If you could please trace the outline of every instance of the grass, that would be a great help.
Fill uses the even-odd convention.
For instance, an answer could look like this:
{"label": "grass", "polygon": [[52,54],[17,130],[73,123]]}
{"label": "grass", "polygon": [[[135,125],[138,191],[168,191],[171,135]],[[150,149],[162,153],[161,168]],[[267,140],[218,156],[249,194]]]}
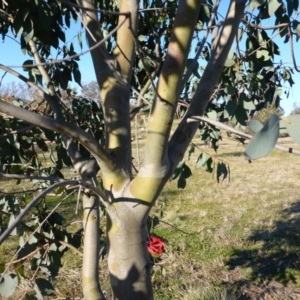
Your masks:
{"label": "grass", "polygon": [[[250,299],[300,299],[300,263],[299,259],[300,241],[299,227],[300,223],[300,196],[298,184],[299,173],[299,157],[275,151],[268,156],[250,164],[243,157],[243,146],[226,140],[219,150],[220,157],[230,163],[231,173],[231,182],[216,183],[212,176],[201,169],[193,171],[193,177],[189,180],[185,190],[176,190],[176,182],[169,183],[159,201],[166,203],[163,220],[189,233],[184,234],[161,222],[155,229],[154,233],[166,239],[166,252],[161,258],[158,268],[162,266],[165,268],[163,281],[177,291],[166,288],[157,288],[158,299],[183,299],[183,295],[205,291],[205,295],[193,296],[197,299]],[[159,202],[156,208],[156,215],[159,211]],[[288,138],[281,141],[286,143]],[[193,161],[189,166],[193,168]]]}
{"label": "grass", "polygon": [[[151,216],[157,216],[162,221],[151,232],[165,240],[165,251],[160,257],[154,258],[153,279],[154,290],[156,299],[189,300],[195,299],[204,300],[269,299],[300,299],[300,233],[298,229],[300,224],[300,197],[299,186],[300,172],[300,157],[274,150],[271,154],[250,164],[243,157],[244,146],[226,138],[221,144],[217,155],[230,164],[231,180],[218,184],[213,176],[202,169],[194,169],[196,153],[188,163],[194,175],[188,179],[185,190],[177,189],[177,181],[169,182],[151,212]],[[81,259],[70,249],[63,258],[63,265],[55,284],[58,297],[81,297],[80,280]],[[66,215],[66,222],[72,222],[81,218],[81,214],[74,217],[75,197],[65,201],[59,210]],[[12,254],[14,243],[0,246],[1,262]],[[101,274],[104,278],[103,288],[106,293],[110,293],[106,269],[106,259],[101,261]],[[294,146],[288,137],[279,141],[286,146]],[[48,206],[53,207],[58,200],[49,196]],[[203,150],[213,155],[213,151],[201,145]],[[76,222],[70,230],[77,230],[80,225]]]}

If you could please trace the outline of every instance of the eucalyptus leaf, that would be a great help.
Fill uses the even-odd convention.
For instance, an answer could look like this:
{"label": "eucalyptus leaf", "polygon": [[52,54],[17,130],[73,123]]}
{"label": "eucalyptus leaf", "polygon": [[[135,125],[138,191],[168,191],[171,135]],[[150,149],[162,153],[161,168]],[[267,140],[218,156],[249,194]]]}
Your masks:
{"label": "eucalyptus leaf", "polygon": [[232,59],[229,59],[227,58],[224,64],[225,67],[230,67],[234,65],[235,63],[236,62]]}
{"label": "eucalyptus leaf", "polygon": [[265,0],[250,0],[249,3],[248,8],[249,10],[253,10],[258,7],[262,5],[267,1]]}
{"label": "eucalyptus leaf", "polygon": [[233,100],[229,100],[226,105],[226,111],[228,112],[229,116],[233,116],[235,113],[237,109],[238,105],[236,101],[237,100],[231,99]]}
{"label": "eucalyptus leaf", "polygon": [[208,112],[207,113],[208,118],[212,119],[213,120],[217,120],[217,112],[213,110]]}
{"label": "eucalyptus leaf", "polygon": [[184,189],[186,186],[186,180],[184,176],[182,175],[184,174],[181,174],[177,182],[177,188]]}
{"label": "eucalyptus leaf", "polygon": [[277,0],[271,0],[270,2],[269,0],[268,7],[268,12],[269,16],[272,16],[276,11],[282,4],[281,0],[280,2]]}
{"label": "eucalyptus leaf", "polygon": [[170,181],[175,180],[181,173],[185,164],[185,162],[183,161],[179,163],[175,169],[170,179]]}
{"label": "eucalyptus leaf", "polygon": [[300,144],[300,115],[296,114],[294,115],[289,116],[286,118],[282,118],[282,120],[284,123],[287,131],[292,139],[298,144]]}
{"label": "eucalyptus leaf", "polygon": [[52,284],[47,280],[43,278],[36,278],[36,283],[42,295],[45,295],[50,296],[55,294],[55,291]]}
{"label": "eucalyptus leaf", "polygon": [[250,120],[248,124],[250,129],[253,133],[257,133],[263,128],[263,124],[259,121],[255,119],[251,119],[253,120]]}
{"label": "eucalyptus leaf", "polygon": [[207,155],[205,153],[201,153],[198,158],[198,160],[197,158],[196,168],[200,168],[204,166],[207,160]]}
{"label": "eucalyptus leaf", "polygon": [[228,174],[228,171],[226,166],[223,162],[219,162],[217,165],[217,180],[219,183],[222,176],[223,176],[222,180],[223,182],[226,178]]}
{"label": "eucalyptus leaf", "polygon": [[[10,227],[15,220],[15,216],[12,214],[11,213],[9,220],[8,227]],[[16,236],[17,234],[17,230],[15,227],[14,229],[11,233],[12,236]]]}
{"label": "eucalyptus leaf", "polygon": [[0,296],[4,298],[9,298],[14,292],[18,284],[18,278],[15,274],[11,273],[9,274],[4,274],[3,277],[2,281],[0,283]]}
{"label": "eucalyptus leaf", "polygon": [[192,173],[189,167],[185,164],[184,165],[182,172],[182,176],[185,178],[190,178],[188,177],[192,176]]}
{"label": "eucalyptus leaf", "polygon": [[256,108],[256,107],[252,100],[246,101],[248,100],[243,99],[242,102],[243,100],[243,108],[247,110],[255,110]]}
{"label": "eucalyptus leaf", "polygon": [[279,119],[277,115],[273,114],[268,120],[261,130],[252,138],[247,147],[245,153],[245,158],[248,160],[252,160],[260,158],[266,155],[271,152],[275,145],[276,145],[279,134]]}
{"label": "eucalyptus leaf", "polygon": [[212,173],[213,171],[213,159],[210,157],[206,162],[205,167],[207,172]]}
{"label": "eucalyptus leaf", "polygon": [[32,20],[28,19],[27,19],[25,24],[23,34],[22,34],[25,41],[27,43],[33,38],[34,32],[34,28]]}

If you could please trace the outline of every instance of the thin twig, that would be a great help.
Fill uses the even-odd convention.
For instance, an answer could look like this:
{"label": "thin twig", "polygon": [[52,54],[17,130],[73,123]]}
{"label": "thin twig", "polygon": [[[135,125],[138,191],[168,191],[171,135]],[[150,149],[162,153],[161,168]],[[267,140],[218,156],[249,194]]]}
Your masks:
{"label": "thin twig", "polygon": [[25,256],[20,258],[20,259],[15,260],[5,264],[5,267],[8,268],[13,264],[20,263],[18,262],[23,262],[23,261],[28,259],[29,258],[30,258],[36,253],[42,249],[49,246],[48,242],[47,244],[44,244],[44,245],[37,248],[30,253]]}
{"label": "thin twig", "polygon": [[6,133],[0,135],[0,139],[14,134],[18,134],[29,130],[33,129],[37,127],[36,125],[30,125],[30,126],[16,130]]}
{"label": "thin twig", "polygon": [[212,228],[205,228],[197,232],[188,232],[184,231],[176,226],[165,221],[159,219],[159,222],[163,223],[169,226],[182,233],[188,235],[197,235],[201,233],[205,230],[214,229]]}
{"label": "thin twig", "polygon": [[137,158],[138,165],[140,168],[140,160],[139,145],[138,129],[138,116],[136,113],[135,118],[135,134],[136,142]]}
{"label": "thin twig", "polygon": [[137,106],[141,105],[141,100],[144,100],[144,97],[143,97],[148,90],[152,83],[152,82],[158,74],[160,69],[161,69],[162,64],[162,60],[159,45],[158,41],[155,46],[156,61],[153,63],[156,65],[156,69],[150,74],[151,78],[148,78],[147,82],[146,83],[138,95],[137,103],[136,104]]}
{"label": "thin twig", "polygon": [[4,78],[7,73],[7,71],[5,71],[1,78],[0,83],[0,88],[2,84],[2,82]]}
{"label": "thin twig", "polygon": [[11,179],[22,179],[27,180],[25,179],[32,180],[39,180],[52,181],[65,182],[66,180],[61,178],[50,176],[32,176],[20,174],[10,174],[0,173],[0,177]]}
{"label": "thin twig", "polygon": [[75,213],[77,216],[78,212],[79,204],[81,196],[82,187],[80,186],[78,190],[77,199],[76,208]]}
{"label": "thin twig", "polygon": [[300,72],[300,70],[297,65],[295,56],[294,52],[293,37],[293,36],[290,24],[288,26],[289,35],[290,45],[290,49],[293,63],[294,67],[297,72]]}
{"label": "thin twig", "polygon": [[93,11],[114,16],[118,16],[122,15],[126,17],[128,17],[130,16],[130,12],[114,12],[105,10],[89,8],[84,7],[84,6],[72,3],[70,1],[60,0],[60,2],[70,7],[72,7],[82,9],[86,11]]}
{"label": "thin twig", "polygon": [[11,192],[8,192],[0,191],[0,196],[5,195],[12,195],[25,193],[27,194],[37,192],[45,189],[41,188],[37,188],[35,189],[23,190],[19,190]]}
{"label": "thin twig", "polygon": [[247,21],[248,20],[242,19],[241,22],[253,28],[264,30],[270,30],[284,27],[288,27],[289,25],[289,23],[284,23],[272,26],[268,26],[266,27],[257,25]]}
{"label": "thin twig", "polygon": [[161,98],[158,93],[156,86],[151,75],[151,74],[146,66],[146,65],[143,58],[143,51],[142,53],[141,48],[138,40],[136,36],[135,37],[133,31],[132,33],[136,45],[136,49],[139,55],[140,59],[142,63],[143,68],[147,74],[148,80],[150,80],[152,87],[155,93],[158,98]]}
{"label": "thin twig", "polygon": [[151,106],[151,102],[144,97],[141,93],[142,92],[138,92],[134,87],[131,87],[132,91],[139,97],[141,97],[141,98],[147,105]]}
{"label": "thin twig", "polygon": [[[67,199],[72,193],[68,194],[63,200],[56,205],[47,216],[39,225],[31,234],[27,239],[26,241],[16,252],[10,262],[6,267],[6,268],[2,274],[0,281],[1,283],[2,278],[13,262],[14,259],[26,244],[35,233],[38,232],[38,231],[48,219],[55,211],[65,199]],[[22,211],[22,212],[16,219],[13,223],[13,225],[16,221],[28,206]],[[2,234],[2,235],[0,238],[0,245],[2,244],[1,239],[4,234],[7,230]],[[20,220],[13,229],[21,222],[21,218]],[[10,226],[8,229],[13,226]]]}
{"label": "thin twig", "polygon": [[263,43],[257,48],[250,53],[247,53],[247,56],[249,56],[253,54],[258,51],[271,41],[278,35],[281,34],[279,33],[285,29],[286,28],[282,28],[280,29],[279,29],[277,33],[276,33],[264,43]]}
{"label": "thin twig", "polygon": [[41,96],[44,97],[45,93],[43,89],[32,82],[27,78],[21,74],[13,70],[9,67],[2,64],[0,64],[0,69],[1,69],[14,76],[18,78],[24,82],[29,86],[34,89],[38,91]]}
{"label": "thin twig", "polygon": [[58,182],[49,187],[43,191],[28,204],[17,217],[14,221],[3,233],[0,237],[0,246],[4,241],[16,227],[28,213],[38,202],[40,200],[45,197],[48,193],[57,188],[61,186],[72,185],[78,184],[80,182],[77,180],[69,180],[62,182]]}
{"label": "thin twig", "polygon": [[[6,68],[32,68],[40,66],[53,65],[61,63],[65,61],[70,61],[68,60],[76,58],[90,52],[98,47],[102,44],[104,43],[125,23],[126,19],[126,17],[120,24],[111,31],[108,35],[88,49],[77,54],[72,55],[67,57],[63,59],[57,60],[52,60],[49,62],[42,63],[36,64],[38,63],[32,64],[27,64],[20,66],[3,66]],[[2,69],[6,70],[3,67],[2,68]],[[1,69],[1,64],[0,63],[0,67]],[[29,80],[25,78],[25,79],[29,81]]]}
{"label": "thin twig", "polygon": [[216,155],[212,155],[197,145],[195,143],[191,142],[191,145],[199,150],[203,153],[204,153],[208,156],[212,158],[216,159],[226,164],[227,165],[229,165],[229,162],[225,160],[220,158]]}

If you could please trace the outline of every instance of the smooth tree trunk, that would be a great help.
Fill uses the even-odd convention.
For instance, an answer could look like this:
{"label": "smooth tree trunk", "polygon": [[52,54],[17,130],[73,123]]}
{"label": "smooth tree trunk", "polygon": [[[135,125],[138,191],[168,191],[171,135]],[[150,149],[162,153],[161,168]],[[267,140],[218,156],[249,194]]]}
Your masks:
{"label": "smooth tree trunk", "polygon": [[82,201],[83,199],[83,204],[84,214],[83,218],[84,234],[84,245],[83,258],[82,277],[82,281],[83,293],[86,299],[91,299],[104,300],[105,298],[100,286],[99,277],[99,249],[100,244],[99,215],[99,205],[97,197],[93,196],[84,195]]}
{"label": "smooth tree trunk", "polygon": [[108,217],[108,239],[109,243],[108,260],[108,264],[110,275],[110,279],[112,290],[114,295],[114,299],[121,300],[140,300],[142,299],[149,300],[153,299],[153,295],[151,279],[151,264],[149,254],[147,250],[147,219],[138,217],[139,213],[133,213],[136,202],[134,198],[131,202],[126,202],[118,203],[118,216],[113,216],[114,220]]}

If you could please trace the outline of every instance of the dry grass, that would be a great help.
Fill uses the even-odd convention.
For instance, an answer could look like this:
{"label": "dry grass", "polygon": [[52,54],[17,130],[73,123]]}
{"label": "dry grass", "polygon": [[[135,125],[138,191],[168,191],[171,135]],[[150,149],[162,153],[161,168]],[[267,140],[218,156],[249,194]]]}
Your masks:
{"label": "dry grass", "polygon": [[[175,226],[188,233],[188,235],[162,222],[155,227],[153,233],[163,238],[166,244],[164,255],[154,259],[153,280],[156,299],[189,300],[196,299],[205,300],[266,299],[300,299],[300,234],[298,229],[300,224],[300,194],[299,190],[300,168],[300,157],[276,151],[258,161],[254,161],[250,164],[243,157],[244,146],[226,138],[221,144],[217,156],[231,164],[231,181],[218,184],[212,176],[203,169],[194,170],[195,154],[189,163],[194,175],[189,179],[185,190],[178,190],[176,182],[169,182],[150,215],[159,216],[162,205],[165,206],[161,220]],[[76,257],[72,251],[68,251],[63,261],[63,266],[56,281],[57,297],[80,297],[80,258]],[[74,220],[73,210],[75,205],[75,198],[62,208],[67,213],[67,219]],[[110,295],[105,260],[101,261],[102,275],[105,274],[103,288]],[[2,245],[0,250],[3,257],[11,253],[11,248]],[[286,146],[295,145],[287,138],[280,141]],[[202,146],[203,150],[215,155],[212,150]]]}
{"label": "dry grass", "polygon": [[[161,222],[155,229],[154,233],[166,239],[166,252],[154,269],[164,267],[165,271],[162,281],[167,284],[169,288],[156,288],[158,299],[184,299],[191,294],[193,299],[300,299],[300,262],[299,258],[300,236],[298,229],[300,222],[300,194],[299,189],[300,161],[298,156],[275,151],[268,156],[249,164],[243,157],[244,146],[238,144],[226,139],[218,151],[219,157],[229,162],[231,170],[231,182],[218,183],[202,169],[193,171],[193,177],[189,180],[185,190],[176,190],[176,182],[169,183],[159,201],[166,204],[162,220],[177,226],[191,235],[186,235]],[[282,144],[296,146],[288,139],[281,139]],[[158,213],[160,205],[157,205],[154,213]],[[193,168],[194,163],[192,161],[189,167]]]}

